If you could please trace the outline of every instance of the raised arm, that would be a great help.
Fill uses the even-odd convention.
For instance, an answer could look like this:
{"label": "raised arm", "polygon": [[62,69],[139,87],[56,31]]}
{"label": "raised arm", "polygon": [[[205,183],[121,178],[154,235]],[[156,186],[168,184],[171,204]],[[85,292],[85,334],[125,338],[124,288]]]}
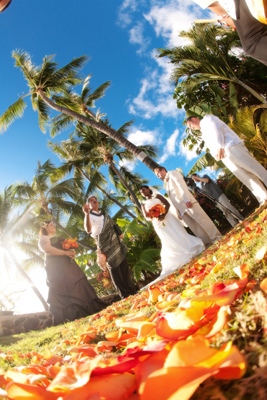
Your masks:
{"label": "raised arm", "polygon": [[83,206],[82,209],[85,215],[84,216],[84,230],[89,234],[92,230],[91,222],[90,217],[90,208],[88,204],[87,204]]}

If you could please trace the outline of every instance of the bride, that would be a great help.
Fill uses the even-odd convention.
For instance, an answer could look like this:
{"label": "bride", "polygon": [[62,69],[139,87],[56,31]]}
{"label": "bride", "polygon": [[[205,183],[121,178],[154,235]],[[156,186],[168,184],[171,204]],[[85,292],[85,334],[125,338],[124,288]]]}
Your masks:
{"label": "bride", "polygon": [[[157,280],[152,282],[153,283],[172,273],[190,261],[194,257],[203,251],[205,247],[201,239],[188,234],[176,215],[176,211],[171,209],[169,201],[157,191],[157,190],[150,186],[142,185],[139,192],[147,199],[141,205],[144,216],[148,221],[152,221],[154,228],[160,239],[162,244],[161,255],[162,272],[160,276]],[[156,218],[150,219],[149,212],[150,208],[158,203],[164,206],[166,213]]]}

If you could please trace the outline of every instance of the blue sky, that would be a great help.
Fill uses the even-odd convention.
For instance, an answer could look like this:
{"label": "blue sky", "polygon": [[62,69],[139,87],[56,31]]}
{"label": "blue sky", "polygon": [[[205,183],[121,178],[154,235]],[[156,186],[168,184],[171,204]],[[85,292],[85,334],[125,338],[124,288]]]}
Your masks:
{"label": "blue sky", "polygon": [[[77,2],[65,0],[13,0],[11,5],[5,12],[0,14],[0,35],[1,51],[0,74],[0,115],[21,95],[27,92],[28,88],[20,70],[14,67],[14,61],[11,56],[11,52],[16,49],[27,51],[36,65],[40,65],[44,56],[54,54],[56,62],[62,67],[73,58],[86,54],[91,58],[83,70],[84,77],[91,73],[92,77],[90,86],[93,90],[106,81],[111,81],[111,85],[104,98],[97,102],[95,112],[99,107],[101,112],[106,114],[115,129],[131,119],[135,120],[128,138],[137,145],[146,144],[157,144],[160,149],[160,162],[169,170],[181,167],[186,174],[197,159],[196,155],[183,147],[181,143],[185,130],[182,124],[184,112],[176,108],[176,103],[172,97],[174,86],[170,84],[169,79],[172,68],[168,60],[155,58],[155,49],[180,45],[183,41],[178,36],[178,31],[188,29],[196,18],[201,18],[206,14],[191,1],[177,0],[81,0]],[[44,135],[39,129],[37,113],[33,111],[28,98],[28,106],[22,118],[15,121],[6,132],[0,135],[0,190],[17,181],[31,181],[39,159],[43,164],[49,157],[57,166],[61,162],[47,147],[47,143],[50,139],[49,131]],[[42,311],[41,304],[25,282],[10,264],[9,268],[15,277],[12,281],[14,291],[24,290],[23,295],[16,303],[16,312],[27,312]],[[158,185],[162,182],[144,165],[139,162],[128,167],[140,173],[154,185]],[[32,272],[30,276],[46,299],[47,293],[44,269],[39,269]],[[65,133],[55,137],[54,141],[66,140],[69,135]],[[2,282],[9,282],[11,278],[3,276]]]}
{"label": "blue sky", "polygon": [[[181,144],[185,129],[182,124],[184,112],[176,108],[176,104],[172,97],[174,87],[169,82],[172,66],[164,59],[155,58],[155,49],[182,44],[182,39],[178,37],[178,31],[189,28],[194,19],[204,15],[201,9],[191,1],[173,0],[158,1],[152,0],[100,0],[96,1],[80,0],[78,3],[64,0],[48,0],[44,2],[33,0],[13,0],[11,5],[0,17],[1,52],[0,75],[0,115],[22,94],[27,92],[27,86],[20,70],[14,67],[14,61],[11,57],[12,50],[21,49],[32,55],[32,61],[39,66],[45,55],[55,54],[55,60],[61,67],[73,58],[85,54],[91,58],[83,70],[84,77],[92,73],[91,86],[93,90],[105,81],[111,80],[111,86],[106,93],[105,97],[97,102],[95,111],[99,108],[109,119],[115,129],[127,121],[135,119],[128,139],[136,144],[157,144],[160,149],[160,161],[168,170],[181,167],[186,174],[196,159],[194,152],[188,152]],[[58,165],[60,160],[47,148],[47,143],[50,138],[49,131],[44,135],[39,129],[37,116],[28,101],[28,106],[22,119],[16,120],[7,131],[0,136],[0,190],[16,181],[26,180],[31,181],[38,161],[45,162],[49,157]],[[149,169],[140,163],[128,166],[150,180],[152,184],[161,184]],[[67,138],[67,134],[62,134],[53,140],[59,141]]]}

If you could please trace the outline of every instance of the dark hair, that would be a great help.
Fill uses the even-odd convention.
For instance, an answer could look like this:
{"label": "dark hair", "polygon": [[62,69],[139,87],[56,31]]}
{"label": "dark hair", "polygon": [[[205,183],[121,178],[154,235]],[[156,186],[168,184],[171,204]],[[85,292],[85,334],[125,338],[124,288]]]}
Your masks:
{"label": "dark hair", "polygon": [[39,232],[39,236],[46,235],[44,236],[48,236],[48,233],[46,227],[47,229],[48,224],[52,222],[51,220],[47,220],[49,221],[44,221],[42,226],[40,228]]}
{"label": "dark hair", "polygon": [[191,178],[194,177],[199,177],[199,175],[195,173],[193,174],[191,174]]}
{"label": "dark hair", "polygon": [[157,166],[159,167],[155,167],[154,170],[154,172],[157,168],[158,169],[161,171],[161,170],[165,170],[167,173],[167,169],[166,168],[162,166]]}
{"label": "dark hair", "polygon": [[186,122],[188,122],[193,121],[191,120],[199,117],[191,116],[188,118],[187,118]]}
{"label": "dark hair", "polygon": [[153,193],[153,191],[149,188],[150,187],[146,185],[142,185],[141,187],[140,185],[139,191],[144,187],[148,189],[149,189],[151,196]]}
{"label": "dark hair", "polygon": [[96,196],[89,196],[87,199],[86,203],[89,204],[92,198],[96,199],[97,200]]}

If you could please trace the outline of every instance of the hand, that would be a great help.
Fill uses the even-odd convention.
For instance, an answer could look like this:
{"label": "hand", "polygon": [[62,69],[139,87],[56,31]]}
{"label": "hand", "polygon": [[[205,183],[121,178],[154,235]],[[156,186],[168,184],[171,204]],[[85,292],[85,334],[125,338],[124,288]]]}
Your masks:
{"label": "hand", "polygon": [[120,237],[118,238],[122,239],[124,235],[122,234],[118,236]]}
{"label": "hand", "polygon": [[230,26],[235,32],[236,30],[236,29],[233,19],[229,16],[226,18],[222,18],[222,20],[221,20],[225,25],[226,26]]}
{"label": "hand", "polygon": [[163,221],[165,218],[166,214],[164,214],[160,215],[157,219],[159,220],[157,221]]}
{"label": "hand", "polygon": [[74,249],[69,249],[64,251],[66,256],[70,257],[72,259],[74,258],[76,254]]}
{"label": "hand", "polygon": [[85,204],[82,208],[82,212],[83,211],[85,215],[89,215],[90,211],[90,207],[89,204]]}
{"label": "hand", "polygon": [[223,148],[220,148],[217,153],[215,158],[217,159],[215,160],[222,160],[225,156],[225,152]]}
{"label": "hand", "polygon": [[185,203],[187,207],[188,208],[192,208],[193,205],[191,201],[189,200],[190,201],[186,201]]}

